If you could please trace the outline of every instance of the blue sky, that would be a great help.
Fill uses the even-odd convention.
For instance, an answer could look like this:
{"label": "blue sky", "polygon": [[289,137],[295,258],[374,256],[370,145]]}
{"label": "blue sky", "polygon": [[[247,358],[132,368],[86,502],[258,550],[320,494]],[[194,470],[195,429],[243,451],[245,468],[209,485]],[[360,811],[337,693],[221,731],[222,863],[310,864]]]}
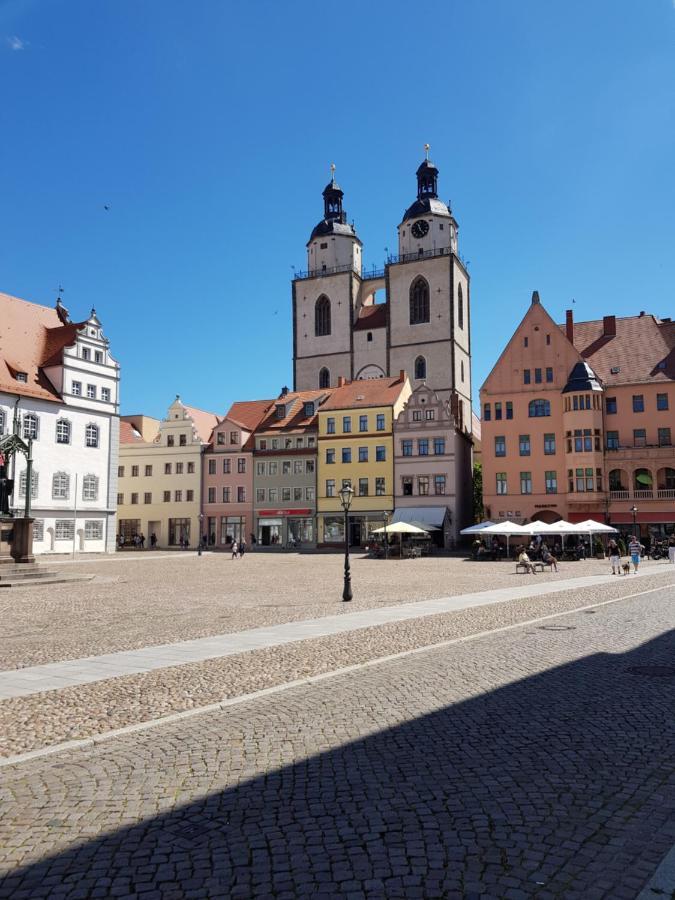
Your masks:
{"label": "blue sky", "polygon": [[576,318],[637,314],[675,315],[675,0],[571,0],[559,4],[534,0],[428,0],[423,4],[389,2],[251,2],[152,0],[0,0],[0,179],[0,290],[50,305],[60,283],[72,316],[84,316],[94,304],[123,368],[122,411],[162,415],[177,392],[187,402],[222,414],[233,400],[272,396],[291,381],[290,267],[305,268],[305,242],[322,213],[321,194],[334,160],[349,216],[355,220],[367,263],[382,264],[385,247],[396,248],[396,225],[415,194],[415,172],[427,140],[440,173],[440,196],[451,201],[460,225],[460,251],[471,262],[474,387],[476,392],[537,289],[546,307],[560,322],[573,297]]}

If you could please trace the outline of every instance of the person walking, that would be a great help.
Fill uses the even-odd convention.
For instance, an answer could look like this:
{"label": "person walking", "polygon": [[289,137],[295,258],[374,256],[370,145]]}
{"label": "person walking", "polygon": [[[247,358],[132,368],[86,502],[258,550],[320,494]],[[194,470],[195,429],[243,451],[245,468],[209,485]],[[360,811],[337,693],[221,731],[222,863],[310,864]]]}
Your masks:
{"label": "person walking", "polygon": [[150,536],[150,545],[153,551],[156,547],[157,541],[157,537],[155,533],[156,532],[152,532]]}
{"label": "person walking", "polygon": [[233,560],[238,558],[239,556],[239,547],[238,543],[235,539],[232,545],[232,558]]}
{"label": "person walking", "polygon": [[242,538],[240,543],[239,544],[239,553],[240,559],[243,558],[247,548],[247,546],[244,538]]}
{"label": "person walking", "polygon": [[140,542],[140,546],[141,550],[145,550],[145,540],[146,540],[145,536],[143,532],[141,532],[139,540]]}
{"label": "person walking", "polygon": [[612,574],[620,575],[620,568],[621,562],[619,545],[615,539],[609,539],[608,546],[609,558],[612,569]]}
{"label": "person walking", "polygon": [[675,564],[675,532],[670,537],[668,543],[668,555],[670,563]]}
{"label": "person walking", "polygon": [[634,567],[634,574],[637,574],[641,555],[641,550],[642,548],[640,543],[637,539],[635,535],[631,535],[630,542],[628,546],[628,550]]}

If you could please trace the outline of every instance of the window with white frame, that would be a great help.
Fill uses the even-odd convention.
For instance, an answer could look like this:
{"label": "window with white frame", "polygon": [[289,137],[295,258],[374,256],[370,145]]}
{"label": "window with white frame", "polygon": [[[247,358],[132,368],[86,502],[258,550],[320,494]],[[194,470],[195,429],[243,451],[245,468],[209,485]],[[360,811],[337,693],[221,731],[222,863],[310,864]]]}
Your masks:
{"label": "window with white frame", "polygon": [[110,402],[111,398],[111,392],[109,388],[103,387],[101,390],[101,399],[105,402]]}
{"label": "window with white frame", "polygon": [[90,349],[84,346],[81,350],[81,355],[82,359],[87,360],[91,359],[90,358]]}
{"label": "window with white frame", "polygon": [[26,413],[23,418],[23,436],[24,440],[32,439],[34,440],[38,438],[39,430],[39,420],[37,415],[33,413]]}
{"label": "window with white frame", "polygon": [[58,419],[56,423],[56,443],[61,444],[69,444],[71,440],[71,424],[68,420],[62,419]]}
{"label": "window with white frame", "polygon": [[71,386],[71,394],[74,396],[82,396],[82,385],[80,381],[72,381]]}
{"label": "window with white frame", "polygon": [[83,477],[82,499],[86,501],[94,501],[98,499],[99,480],[97,476],[93,474],[88,474]]}
{"label": "window with white frame", "polygon": [[94,354],[94,359],[96,363],[102,364],[103,362],[103,352],[101,351],[96,350]]}
{"label": "window with white frame", "polygon": [[[19,479],[19,496],[25,499],[27,487],[27,471],[23,470],[20,474]],[[33,469],[31,476],[31,498],[34,499],[37,497],[38,489],[38,472]]]}
{"label": "window with white frame", "polygon": [[85,433],[85,441],[86,447],[93,448],[97,448],[99,445],[99,429],[97,425],[91,423],[86,426]]}
{"label": "window with white frame", "polygon": [[103,524],[101,520],[85,520],[85,540],[101,540],[103,536]]}
{"label": "window with white frame", "polygon": [[35,519],[33,523],[33,538],[34,542],[38,542],[43,541],[44,537],[44,521]]}
{"label": "window with white frame", "polygon": [[74,536],[74,524],[73,520],[56,520],[55,525],[55,540],[73,540]]}
{"label": "window with white frame", "polygon": [[96,389],[96,385],[91,384],[87,384],[86,391],[86,395],[88,399],[96,399],[97,392]]}
{"label": "window with white frame", "polygon": [[52,499],[63,499],[67,500],[69,497],[69,490],[70,478],[68,474],[63,472],[58,472],[53,475],[52,486]]}

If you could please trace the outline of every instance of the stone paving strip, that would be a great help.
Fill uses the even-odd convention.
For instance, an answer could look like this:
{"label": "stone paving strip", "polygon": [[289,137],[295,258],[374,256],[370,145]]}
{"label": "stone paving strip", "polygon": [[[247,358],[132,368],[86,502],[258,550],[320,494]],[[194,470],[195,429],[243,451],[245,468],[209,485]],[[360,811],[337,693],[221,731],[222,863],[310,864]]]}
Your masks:
{"label": "stone paving strip", "polygon": [[585,604],[599,603],[662,586],[665,580],[652,572],[653,577],[621,578],[600,583],[596,580],[586,588],[536,595],[514,601],[488,604],[373,626],[313,639],[309,638],[256,651],[156,670],[147,674],[126,675],[94,683],[0,701],[0,757],[40,750],[63,742],[91,738],[105,732],[205,706],[390,655],[521,623],[532,619],[563,613]]}
{"label": "stone paving strip", "polygon": [[[338,555],[253,553],[236,562],[223,554],[210,554],[203,557],[176,554],[159,557],[148,552],[62,566],[72,572],[96,575],[92,581],[77,588],[56,585],[49,588],[13,589],[0,597],[2,636],[0,643],[0,671],[159,645],[328,616],[350,614],[357,611],[524,584],[532,576],[516,575],[514,563],[471,562],[457,557],[430,557],[417,560],[372,560],[357,556],[352,561],[354,601],[342,604],[342,558]],[[540,573],[535,578],[541,584],[587,575],[607,575],[609,568],[607,561],[590,560],[560,564],[560,573]],[[667,562],[645,561],[644,571],[668,569]]]}
{"label": "stone paving strip", "polygon": [[[490,634],[247,702],[191,720],[174,722],[85,749],[9,767],[0,773],[0,899],[159,897],[168,900],[214,897],[248,900],[440,898],[451,900],[633,900],[652,876],[675,840],[672,717],[675,681],[657,673],[672,666],[675,607],[670,587],[654,593],[567,615],[564,619]],[[619,588],[618,583],[568,594],[576,603]],[[513,602],[443,616],[483,615],[520,608]],[[651,579],[633,579],[634,591],[647,589]],[[540,602],[551,605],[561,595],[549,595]]]}
{"label": "stone paving strip", "polygon": [[[243,631],[101,655],[0,672],[0,700],[8,699],[100,681],[118,676],[151,672],[160,669],[274,647],[302,640],[314,639],[370,627],[490,604],[542,596],[568,589],[583,589],[615,581],[611,575],[596,575],[538,584],[535,579],[512,587],[379,608]],[[640,578],[650,575],[647,571],[636,576]],[[665,575],[672,575],[668,570],[663,570]]]}

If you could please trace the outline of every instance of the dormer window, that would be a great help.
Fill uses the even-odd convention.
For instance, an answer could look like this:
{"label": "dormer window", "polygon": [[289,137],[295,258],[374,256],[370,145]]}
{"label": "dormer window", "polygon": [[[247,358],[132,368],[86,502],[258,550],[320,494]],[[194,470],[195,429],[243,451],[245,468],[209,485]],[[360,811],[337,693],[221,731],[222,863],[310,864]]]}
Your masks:
{"label": "dormer window", "polygon": [[276,418],[279,419],[283,419],[285,416],[285,405],[283,404],[277,404],[276,407]]}
{"label": "dormer window", "polygon": [[81,350],[81,358],[84,360],[90,360],[90,349],[84,346]]}
{"label": "dormer window", "polygon": [[224,445],[225,443],[225,437],[226,437],[224,432],[220,432],[218,433],[217,434],[217,444],[220,445]]}
{"label": "dormer window", "polygon": [[304,417],[310,417],[314,415],[314,402],[308,402],[304,404]]}
{"label": "dormer window", "polygon": [[27,383],[28,379],[27,373],[25,372],[17,372],[15,377],[17,381],[23,383]]}
{"label": "dormer window", "polygon": [[239,432],[235,431],[231,432],[230,433],[230,444],[233,445],[238,445],[239,443]]}
{"label": "dormer window", "polygon": [[103,363],[103,353],[104,352],[96,350],[94,355],[95,359],[95,362],[101,364]]}

